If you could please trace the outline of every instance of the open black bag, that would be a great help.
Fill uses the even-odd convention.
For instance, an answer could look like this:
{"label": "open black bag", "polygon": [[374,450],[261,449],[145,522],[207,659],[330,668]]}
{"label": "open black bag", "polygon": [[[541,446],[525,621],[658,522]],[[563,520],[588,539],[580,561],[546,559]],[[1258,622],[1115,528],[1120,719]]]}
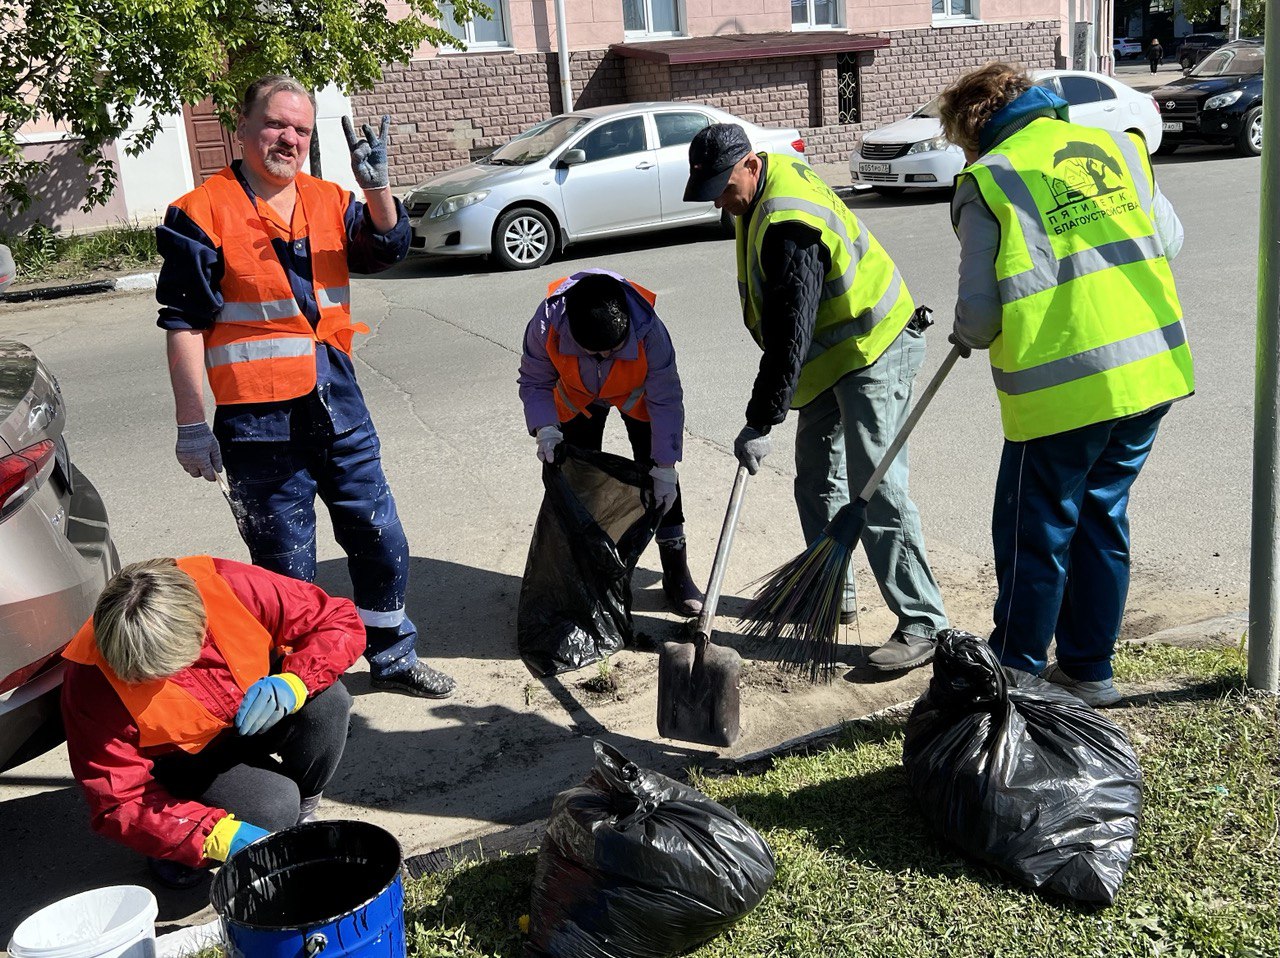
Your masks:
{"label": "open black bag", "polygon": [[532,538],[521,587],[517,620],[518,651],[534,675],[547,676],[587,666],[631,643],[634,637],[631,615],[631,577],[638,559],[655,534],[663,513],[652,504],[652,482],[646,470],[632,461],[607,453],[584,450],[563,444],[556,465],[543,465],[544,497]]}
{"label": "open black bag", "polygon": [[537,861],[532,894],[528,956],[539,958],[664,958],[686,952],[730,927],[756,906],[774,880],[775,866],[771,851],[761,836],[738,816],[691,787],[630,763],[616,749],[596,740],[594,769],[583,784],[557,795]]}
{"label": "open black bag", "polygon": [[903,758],[911,793],[935,832],[967,853],[1006,872],[1027,885],[1081,902],[1111,904],[1134,852],[1141,808],[1142,780],[1136,756],[1123,730],[1072,694],[1033,675],[1002,667],[986,640],[958,630],[940,632],[931,683],[914,708],[906,729]]}

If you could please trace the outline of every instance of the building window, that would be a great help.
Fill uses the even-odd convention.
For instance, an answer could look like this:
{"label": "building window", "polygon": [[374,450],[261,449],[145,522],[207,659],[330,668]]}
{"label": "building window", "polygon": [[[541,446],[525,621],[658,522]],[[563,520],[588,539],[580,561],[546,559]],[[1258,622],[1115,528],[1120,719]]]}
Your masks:
{"label": "building window", "polygon": [[624,28],[627,36],[674,36],[681,35],[681,0],[622,0],[624,16]]}
{"label": "building window", "polygon": [[977,0],[932,0],[932,14],[934,20],[946,20],[965,19],[971,20],[978,19]]}
{"label": "building window", "polygon": [[858,69],[858,53],[838,53],[837,58],[837,78],[838,122],[842,124],[852,124],[861,122],[860,99],[860,87]]}
{"label": "building window", "polygon": [[838,0],[791,0],[791,17],[793,30],[830,29],[841,25],[841,12]]}
{"label": "building window", "polygon": [[441,14],[441,27],[464,42],[466,50],[511,46],[507,26],[506,4],[501,0],[486,0],[492,11],[492,19],[486,20],[476,15],[469,23],[459,24],[453,19],[454,4],[445,0],[439,3]]}

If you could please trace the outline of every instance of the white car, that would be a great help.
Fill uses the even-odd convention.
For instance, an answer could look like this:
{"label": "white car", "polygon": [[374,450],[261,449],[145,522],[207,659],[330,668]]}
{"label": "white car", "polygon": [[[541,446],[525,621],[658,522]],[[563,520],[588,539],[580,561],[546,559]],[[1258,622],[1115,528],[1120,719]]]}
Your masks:
{"label": "white car", "polygon": [[[956,175],[966,166],[961,148],[944,139],[937,97],[909,117],[863,134],[850,156],[850,176],[854,187],[869,187],[882,194],[897,194],[907,187],[951,190]],[[1139,132],[1152,154],[1159,148],[1162,137],[1162,125],[1159,111],[1152,97],[1108,76],[1082,71],[1038,70],[1031,73],[1036,83],[1067,100],[1071,120],[1079,124],[1117,131]]]}
{"label": "white car", "polygon": [[1142,40],[1131,38],[1117,38],[1113,40],[1113,54],[1116,60],[1120,60],[1131,57],[1136,58],[1142,55],[1143,51]]}
{"label": "white car", "polygon": [[654,102],[606,106],[572,112],[538,123],[480,161],[431,177],[417,186],[405,201],[413,230],[411,252],[451,256],[491,254],[496,262],[507,269],[537,268],[570,243],[695,224],[719,222],[730,232],[733,223],[710,203],[685,203],[682,196],[689,175],[688,145],[698,131],[715,122],[741,124],[755,149],[803,159],[804,143],[797,129],[764,128],[713,107],[692,103]]}

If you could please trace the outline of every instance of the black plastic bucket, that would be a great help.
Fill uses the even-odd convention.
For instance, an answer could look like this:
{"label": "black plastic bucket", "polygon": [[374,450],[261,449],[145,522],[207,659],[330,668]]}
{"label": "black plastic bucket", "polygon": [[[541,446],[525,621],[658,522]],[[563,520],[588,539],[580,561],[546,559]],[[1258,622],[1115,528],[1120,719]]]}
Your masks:
{"label": "black plastic bucket", "polygon": [[356,821],[328,821],[307,824],[273,834],[245,848],[221,868],[212,886],[211,901],[221,918],[232,958],[406,958],[400,847],[393,835],[374,825]]}

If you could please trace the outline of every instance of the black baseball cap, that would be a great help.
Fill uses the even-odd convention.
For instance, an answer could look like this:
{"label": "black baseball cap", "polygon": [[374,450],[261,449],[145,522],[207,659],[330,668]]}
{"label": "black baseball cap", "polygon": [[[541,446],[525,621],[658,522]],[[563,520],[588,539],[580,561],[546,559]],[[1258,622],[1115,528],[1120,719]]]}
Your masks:
{"label": "black baseball cap", "polygon": [[689,152],[690,174],[684,194],[684,202],[713,202],[724,192],[735,165],[745,156],[752,151],[752,147],[743,128],[736,124],[717,123],[700,130],[690,144]]}

